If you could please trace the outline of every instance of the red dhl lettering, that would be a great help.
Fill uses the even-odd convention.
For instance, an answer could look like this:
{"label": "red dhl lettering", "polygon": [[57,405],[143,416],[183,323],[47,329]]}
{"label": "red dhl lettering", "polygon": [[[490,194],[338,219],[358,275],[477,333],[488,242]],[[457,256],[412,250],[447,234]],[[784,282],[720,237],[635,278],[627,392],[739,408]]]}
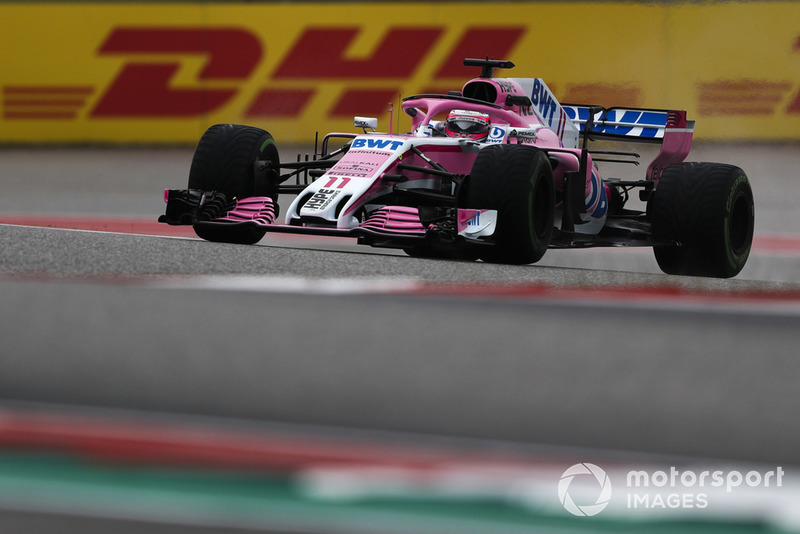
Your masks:
{"label": "red dhl lettering", "polygon": [[359,33],[359,28],[334,29],[328,28],[309,28],[300,37],[273,75],[273,79],[310,79],[333,78],[341,79],[364,78],[407,78],[413,74],[445,29],[441,28],[391,28],[371,56],[363,59],[345,59],[345,51]]}
{"label": "red dhl lettering", "polygon": [[[97,52],[101,55],[116,54],[201,54],[209,57],[198,77],[198,82],[220,81],[233,82],[246,80],[261,61],[262,49],[260,41],[251,33],[240,29],[219,28],[116,28]],[[92,112],[94,117],[160,116],[195,116],[215,110],[230,100],[238,92],[235,85],[228,89],[177,89],[170,87],[170,81],[181,67],[178,61],[166,61],[162,63],[140,63],[132,61],[125,64],[121,72],[111,84]]]}
{"label": "red dhl lettering", "polygon": [[93,93],[93,87],[57,86],[44,87],[38,86],[5,86],[3,90],[3,118],[8,119],[77,119],[78,112],[85,106],[87,100]]}
{"label": "red dhl lettering", "polygon": [[[800,93],[799,91],[793,102],[789,106],[787,110],[788,113],[796,113],[800,114]],[[800,51],[800,36],[798,36],[794,44],[793,51],[796,52]]]}
{"label": "red dhl lettering", "polygon": [[[135,116],[184,117],[201,115],[219,109],[240,93],[237,86],[246,82],[261,60],[262,47],[256,36],[242,29],[218,28],[135,28],[123,27],[114,30],[98,51],[98,55],[181,54],[200,54],[208,56],[208,63],[198,76],[198,87],[177,89],[169,85],[180,69],[180,61],[170,58],[160,62],[140,62],[129,60],[101,97],[91,114],[95,117],[130,117]],[[272,75],[273,81],[295,80],[300,82],[323,79],[409,79],[445,33],[445,27],[424,28],[391,27],[371,55],[360,59],[348,59],[345,52],[360,32],[360,28],[308,28],[299,37]],[[525,31],[523,27],[467,28],[437,72],[440,77],[469,76],[458,67],[466,55],[479,56],[488,52],[498,57],[506,57]],[[299,116],[316,93],[315,87],[299,87],[290,89],[266,87],[258,91],[244,113],[247,118]],[[329,117],[348,117],[358,113],[381,114],[387,104],[400,94],[400,87],[386,88],[345,88],[328,111]],[[209,81],[231,83],[231,88],[205,89],[199,85]]]}
{"label": "red dhl lettering", "polygon": [[[410,79],[441,42],[447,29],[444,25],[418,28],[390,27],[371,53],[357,59],[347,57],[346,51],[362,29],[358,27],[335,28],[323,27],[306,28],[290,48],[264,86],[250,96],[242,92],[263,60],[265,46],[257,35],[240,27],[120,27],[113,29],[96,53],[103,58],[119,56],[123,61],[120,71],[101,94],[89,115],[96,118],[161,117],[196,117],[216,111],[238,97],[249,98],[243,113],[246,118],[290,118],[302,115],[319,90],[314,82],[326,79],[359,80],[359,87],[344,87],[326,111],[327,117],[336,118],[360,114],[381,115],[387,103],[397,98],[402,82]],[[772,115],[784,107],[787,114],[800,114],[800,91],[786,102],[786,96],[797,90],[796,84],[785,80],[732,79],[700,82],[696,85],[698,116],[729,115]],[[475,72],[461,65],[463,57],[510,57],[526,31],[525,26],[498,26],[494,27],[469,27],[463,30],[435,70],[434,80],[422,92],[441,91],[454,88],[442,82],[453,79],[462,82]],[[56,83],[51,86],[6,85],[3,89],[3,118],[8,119],[77,119],[97,88],[86,86],[67,87]],[[632,101],[634,106],[641,97],[641,87],[628,81],[623,85],[588,83],[567,85],[564,100],[589,101],[596,98]],[[197,75],[196,86],[175,88],[171,83],[182,67],[181,55],[204,56],[207,62]],[[792,45],[792,53],[800,52],[799,35]],[[380,87],[369,87],[369,80],[381,80]],[[297,83],[293,88],[280,87],[287,82]],[[386,81],[396,81],[395,87],[386,87]],[[163,56],[163,60],[152,60],[153,55]],[[213,82],[213,89],[203,86]],[[280,82],[276,88],[270,81]]]}
{"label": "red dhl lettering", "polygon": [[521,39],[526,31],[526,26],[521,25],[517,26],[487,27],[477,27],[467,28],[461,36],[457,43],[439,67],[436,78],[455,78],[462,82],[466,79],[475,75],[475,69],[463,66],[463,59],[468,57],[477,58],[488,56],[495,58],[513,58],[513,49]]}
{"label": "red dhl lettering", "polygon": [[721,80],[712,82],[705,82],[698,84],[698,97],[699,113],[704,116],[747,115],[770,115],[782,101],[791,88],[791,84],[787,82],[773,82],[765,80]]}

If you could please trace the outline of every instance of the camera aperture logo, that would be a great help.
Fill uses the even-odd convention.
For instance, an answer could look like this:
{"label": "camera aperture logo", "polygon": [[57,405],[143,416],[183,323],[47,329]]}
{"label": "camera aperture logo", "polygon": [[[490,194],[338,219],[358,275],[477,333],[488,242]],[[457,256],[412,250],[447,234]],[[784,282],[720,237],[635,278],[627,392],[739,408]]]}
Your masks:
{"label": "camera aperture logo", "polygon": [[[783,484],[784,469],[779,466],[775,469],[763,472],[756,470],[744,472],[738,470],[706,469],[699,471],[671,467],[654,470],[630,470],[625,473],[620,469],[612,470],[613,476],[620,480],[624,477],[626,484],[622,489],[626,493],[624,501],[628,509],[704,509],[709,507],[711,500],[723,498],[742,486],[750,488],[780,488]],[[603,511],[611,501],[612,487],[609,475],[601,468],[594,464],[584,462],[573,465],[564,472],[558,483],[558,494],[562,507],[575,516],[594,516]],[[621,499],[617,507],[618,511],[622,505]]]}
{"label": "camera aperture logo", "polygon": [[[610,480],[604,470],[594,464],[588,463],[580,463],[569,467],[563,474],[558,485],[558,493],[560,501],[566,510],[577,516],[592,516],[601,512],[608,504],[611,498],[612,488]],[[576,504],[569,491],[571,485],[575,477],[593,477],[598,484],[597,497],[593,504],[586,504],[581,501],[581,504]]]}

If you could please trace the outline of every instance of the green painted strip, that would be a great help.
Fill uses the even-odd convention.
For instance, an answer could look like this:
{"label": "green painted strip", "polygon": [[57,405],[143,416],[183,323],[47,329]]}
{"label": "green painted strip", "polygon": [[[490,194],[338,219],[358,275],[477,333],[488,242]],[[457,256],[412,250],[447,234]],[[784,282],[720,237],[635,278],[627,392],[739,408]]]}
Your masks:
{"label": "green painted strip", "polygon": [[675,521],[642,522],[612,520],[599,517],[580,518],[517,506],[495,499],[474,499],[468,501],[445,497],[430,497],[381,498],[341,501],[317,500],[305,495],[292,477],[276,475],[135,466],[116,463],[102,464],[65,456],[24,453],[0,453],[0,508],[49,512],[65,512],[80,515],[150,520],[198,526],[224,526],[234,528],[291,528],[324,531],[332,529],[359,532],[401,531],[427,533],[443,532],[517,534],[536,532],[648,532],[719,533],[780,532],[763,524]]}

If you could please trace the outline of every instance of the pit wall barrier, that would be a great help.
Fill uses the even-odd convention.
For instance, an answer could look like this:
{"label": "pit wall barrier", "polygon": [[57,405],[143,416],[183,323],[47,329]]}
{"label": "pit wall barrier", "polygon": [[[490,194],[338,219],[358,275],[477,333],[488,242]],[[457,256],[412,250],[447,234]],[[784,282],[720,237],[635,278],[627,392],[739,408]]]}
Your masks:
{"label": "pit wall barrier", "polygon": [[[489,57],[512,60],[517,68],[497,72],[497,76],[542,77],[562,102],[683,109],[697,122],[695,138],[711,140],[800,140],[800,2],[673,3],[641,4],[622,2],[446,3],[180,3],[168,4],[146,3],[0,3],[0,143],[194,143],[209,125],[222,122],[250,124],[268,129],[280,143],[312,143],[315,131],[352,131],[352,116],[377,116],[380,130],[389,130],[389,105],[398,111],[400,99],[415,93],[455,91],[479,71],[462,66],[463,57]],[[407,130],[411,120],[394,112],[395,131]]]}

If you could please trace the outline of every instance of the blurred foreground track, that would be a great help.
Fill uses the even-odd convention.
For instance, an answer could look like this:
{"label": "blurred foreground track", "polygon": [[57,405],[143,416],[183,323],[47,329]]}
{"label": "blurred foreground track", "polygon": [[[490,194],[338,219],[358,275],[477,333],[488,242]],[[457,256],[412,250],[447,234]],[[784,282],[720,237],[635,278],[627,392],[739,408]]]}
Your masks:
{"label": "blurred foreground track", "polygon": [[[643,457],[606,454],[594,457],[618,485],[618,496],[603,514],[589,520],[568,515],[555,497],[559,476],[571,462],[565,450],[530,447],[492,441],[434,439],[411,435],[249,422],[235,419],[189,418],[163,414],[12,404],[0,407],[0,527],[5,532],[140,532],[174,534],[194,531],[212,533],[234,532],[427,533],[447,532],[516,534],[526,532],[688,532],[787,532],[780,527],[795,526],[782,519],[781,511],[796,502],[795,476],[785,487],[761,488],[761,495],[770,497],[769,503],[744,514],[729,494],[707,488],[716,510],[701,516],[676,509],[666,516],[633,514],[624,504],[624,467]],[[665,460],[646,456],[650,468],[663,468]],[[678,459],[681,468],[697,465]]]}

